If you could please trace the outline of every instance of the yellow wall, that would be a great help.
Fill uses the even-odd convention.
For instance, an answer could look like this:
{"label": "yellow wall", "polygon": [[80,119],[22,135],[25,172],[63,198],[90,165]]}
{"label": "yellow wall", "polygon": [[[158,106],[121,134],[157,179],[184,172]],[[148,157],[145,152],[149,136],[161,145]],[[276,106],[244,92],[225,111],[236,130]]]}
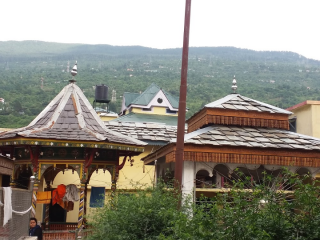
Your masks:
{"label": "yellow wall", "polygon": [[109,199],[110,192],[111,186],[111,174],[107,171],[103,172],[103,170],[101,169],[99,169],[97,174],[95,171],[92,175],[90,179],[90,181],[87,187],[87,204],[86,202],[87,211],[86,215],[90,218],[94,213],[94,212],[98,210],[100,208],[90,208],[90,201],[91,191],[91,187],[106,187],[104,188],[108,191],[109,189],[109,192],[106,192],[106,195],[105,200],[108,201]]}
{"label": "yellow wall", "polygon": [[100,116],[102,115],[99,116],[102,121],[108,121],[118,118],[114,116]]}
{"label": "yellow wall", "polygon": [[[127,160],[123,169],[120,171],[118,180],[117,184],[117,188],[122,189],[134,189],[139,185],[140,187],[145,186],[149,186],[153,183],[154,177],[154,166],[144,166],[143,161],[142,163],[141,159],[149,154],[153,151],[157,150],[160,146],[153,146],[147,145],[144,152],[137,156],[133,157],[134,161],[133,166],[130,166],[130,164]],[[120,163],[123,162],[121,158]],[[144,172],[143,169],[143,165],[144,167]]]}
{"label": "yellow wall", "polygon": [[[152,107],[152,111],[143,111],[142,108],[138,108],[134,107],[132,108],[132,112],[136,113],[151,114],[163,115],[176,116],[178,115],[178,113],[174,114],[170,114],[166,113],[166,111],[167,107]],[[128,114],[128,112],[125,113]]]}
{"label": "yellow wall", "polygon": [[[132,166],[130,166],[130,162],[126,161],[124,168],[120,171],[117,186],[118,189],[126,189],[130,190],[139,187],[151,186],[154,179],[154,166],[146,166],[143,174],[143,163],[140,159],[145,156],[149,154],[152,150],[154,151],[159,147],[145,146],[145,152],[137,156],[133,157],[134,161]],[[103,172],[103,170],[99,168],[98,173],[94,172],[91,177],[87,188],[87,215],[90,217],[96,210],[96,208],[90,208],[89,205],[90,204],[91,188],[93,186],[98,187],[103,185],[106,189],[106,201],[108,201],[108,195],[110,194],[111,184],[111,174],[107,171]],[[79,176],[75,171],[73,175],[71,170],[69,170],[64,172],[66,173],[59,172],[55,178],[51,187],[56,189],[59,184],[69,185],[67,184],[75,184],[80,190],[80,181]],[[79,202],[74,202],[74,210],[67,213],[67,222],[77,222],[78,218]],[[43,204],[37,204],[37,212],[36,216],[40,221],[43,217]],[[39,183],[39,191],[43,191],[45,184],[43,179],[40,185]],[[123,158],[121,158],[119,163],[122,163]]]}
{"label": "yellow wall", "polygon": [[5,131],[13,130],[10,128],[0,128],[0,132]]}
{"label": "yellow wall", "polygon": [[98,115],[102,121],[108,121],[118,118],[118,115],[114,114],[106,113],[97,112]]}
{"label": "yellow wall", "polygon": [[291,110],[292,113],[293,111],[293,115],[290,116],[290,118],[297,117],[297,122],[296,120],[297,128],[297,133],[299,133],[311,136],[318,138],[320,138],[320,105],[318,104],[312,104],[311,100],[310,103],[296,109]]}
{"label": "yellow wall", "polygon": [[[122,170],[120,170],[118,179],[117,184],[117,189],[135,189],[139,184],[139,187],[146,186],[151,186],[152,182],[154,178],[154,166],[145,166],[143,171],[143,163],[141,159],[149,154],[152,150],[154,151],[160,147],[152,146],[146,146],[144,152],[137,156],[133,157],[134,161],[132,166],[130,166],[130,162],[126,161],[125,165]],[[111,177],[107,171],[106,171],[104,175],[102,170],[99,170],[98,174],[92,176],[90,182],[90,186],[103,186],[103,184],[108,188],[106,189],[111,189]],[[123,159],[122,157],[119,162],[122,163]]]}
{"label": "yellow wall", "polygon": [[299,133],[311,136],[313,135],[312,118],[312,116],[311,105],[305,105],[301,107],[290,111],[294,113],[290,117],[290,118],[297,117],[296,126],[297,133]]}
{"label": "yellow wall", "polygon": [[317,137],[315,138],[320,138],[320,105],[311,105],[312,113],[312,128],[313,132],[312,136]]}

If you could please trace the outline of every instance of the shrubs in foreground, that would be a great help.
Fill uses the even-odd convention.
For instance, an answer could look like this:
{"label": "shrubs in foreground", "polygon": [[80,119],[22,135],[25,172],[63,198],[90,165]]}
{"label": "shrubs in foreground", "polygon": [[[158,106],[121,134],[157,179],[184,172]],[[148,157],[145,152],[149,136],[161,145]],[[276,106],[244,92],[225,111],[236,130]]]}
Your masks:
{"label": "shrubs in foreground", "polygon": [[100,209],[91,218],[93,233],[89,238],[93,240],[104,239],[114,240],[118,239],[129,240],[155,239],[164,240],[189,239],[205,240],[218,239],[241,239],[245,240],[252,239],[262,240],[269,239],[285,240],[296,239],[320,239],[320,189],[316,182],[308,176],[302,178],[288,172],[280,177],[264,176],[260,184],[252,182],[250,178],[243,177],[242,180],[233,181],[230,191],[221,192],[211,199],[202,198],[193,205],[188,197],[180,209],[179,206],[180,194],[163,183],[159,183],[153,188],[139,189],[134,193],[117,192],[116,197],[108,202],[105,207]]}

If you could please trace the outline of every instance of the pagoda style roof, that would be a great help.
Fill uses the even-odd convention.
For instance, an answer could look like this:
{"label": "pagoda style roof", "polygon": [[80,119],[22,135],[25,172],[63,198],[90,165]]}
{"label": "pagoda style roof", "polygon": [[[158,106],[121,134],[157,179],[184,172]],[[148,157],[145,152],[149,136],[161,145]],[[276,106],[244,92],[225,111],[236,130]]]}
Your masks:
{"label": "pagoda style roof", "polygon": [[[297,166],[320,167],[320,139],[288,131],[289,127],[288,117],[292,114],[290,111],[281,109],[265,103],[233,93],[211,103],[207,104],[199,111],[187,120],[188,126],[188,132],[184,137],[184,161],[224,163],[263,164],[289,166]],[[141,160],[146,164],[152,164],[157,159],[165,159],[165,162],[175,162],[177,147],[175,138],[168,144],[158,149]],[[235,78],[232,86],[236,89]]]}
{"label": "pagoda style roof", "polygon": [[146,145],[145,143],[138,140],[113,131],[107,128],[97,114],[79,87],[75,83],[71,83],[66,86],[32,122],[26,127],[0,133],[0,140],[18,137],[38,139],[63,140],[94,142],[106,142],[133,145]]}
{"label": "pagoda style roof", "polygon": [[[203,128],[192,132],[185,135],[184,142],[184,161],[195,161],[206,162],[227,163],[260,164],[265,164],[289,166],[295,166],[320,167],[320,139],[280,129],[256,128],[229,126],[215,125]],[[141,159],[146,164],[152,164],[156,159],[165,158],[165,162],[175,162],[176,146],[176,138],[168,144],[160,148]]]}
{"label": "pagoda style roof", "polygon": [[209,125],[231,125],[245,127],[262,127],[289,130],[288,116],[292,114],[292,112],[252,99],[235,93],[226,96],[218,100],[205,105],[204,107],[187,120],[188,126],[188,132],[191,132]]}
{"label": "pagoda style roof", "polygon": [[243,96],[239,94],[229,94],[223,98],[205,105],[206,108],[214,108],[225,109],[238,110],[255,111],[259,112],[278,113],[290,115],[293,113],[292,112],[273,106],[253,99]]}
{"label": "pagoda style roof", "polygon": [[299,149],[310,150],[320,150],[320,139],[319,139],[289,131],[276,129],[260,128],[238,127],[217,125],[219,126],[211,126],[189,133],[185,135],[185,144],[189,143],[202,145],[223,146],[235,146],[248,147],[271,148]]}

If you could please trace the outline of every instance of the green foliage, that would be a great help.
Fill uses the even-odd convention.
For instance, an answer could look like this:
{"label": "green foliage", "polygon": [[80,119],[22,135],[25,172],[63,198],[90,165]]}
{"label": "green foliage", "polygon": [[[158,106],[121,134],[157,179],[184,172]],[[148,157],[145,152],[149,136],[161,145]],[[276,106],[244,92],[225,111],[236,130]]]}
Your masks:
{"label": "green foliage", "polygon": [[[174,96],[179,97],[182,49],[169,49],[161,50],[135,46],[129,47],[122,47],[106,45],[63,44],[35,41],[28,41],[16,42],[10,41],[8,42],[0,42],[0,97],[5,99],[6,103],[5,110],[0,110],[0,121],[5,123],[1,127],[22,127],[23,121],[10,122],[4,121],[4,116],[18,113],[21,107],[25,114],[16,116],[21,119],[33,118],[61,91],[71,77],[70,73],[66,72],[68,61],[70,61],[70,69],[78,59],[78,73],[76,77],[77,83],[91,101],[94,97],[93,85],[104,84],[108,86],[110,96],[112,90],[116,90],[117,96],[116,102],[112,102],[111,110],[116,112],[120,111],[123,92],[139,92],[144,90],[153,82]],[[198,111],[206,104],[216,100],[230,93],[233,75],[236,75],[238,83],[238,93],[279,107],[286,108],[306,100],[319,100],[319,92],[320,62],[303,57],[291,52],[260,52],[229,47],[207,47],[199,48],[191,47],[189,53],[187,105],[189,109],[187,113],[187,119]],[[44,78],[44,86],[41,90],[41,78]],[[0,104],[0,109],[4,108]]]}
{"label": "green foliage", "polygon": [[[303,240],[320,239],[320,202],[319,198],[320,190],[319,183],[308,176],[301,177],[286,171],[284,174],[273,177],[265,175],[259,183],[252,182],[250,178],[242,178],[238,181],[234,181],[231,191],[221,193],[210,199],[203,197],[196,205],[185,204],[179,211],[177,207],[179,196],[176,192],[166,189],[162,183],[153,189],[141,190],[131,194],[118,193],[114,205],[109,204],[94,215],[92,225],[94,234],[88,239],[159,239],[163,240],[194,239],[201,240],[222,239],[245,240],[249,239],[264,240]],[[287,185],[294,190],[290,191],[281,190]]]}
{"label": "green foliage", "polygon": [[175,226],[176,222],[187,217],[178,210],[178,199],[176,194],[173,190],[167,191],[164,184],[160,184],[153,189],[138,190],[134,193],[127,193],[118,191],[114,200],[109,202],[104,208],[96,212],[91,223],[91,224],[94,229],[93,234],[89,239],[108,239],[112,240],[119,239],[126,239],[130,240],[137,239],[157,239],[158,236],[169,236],[173,234],[172,228]]}

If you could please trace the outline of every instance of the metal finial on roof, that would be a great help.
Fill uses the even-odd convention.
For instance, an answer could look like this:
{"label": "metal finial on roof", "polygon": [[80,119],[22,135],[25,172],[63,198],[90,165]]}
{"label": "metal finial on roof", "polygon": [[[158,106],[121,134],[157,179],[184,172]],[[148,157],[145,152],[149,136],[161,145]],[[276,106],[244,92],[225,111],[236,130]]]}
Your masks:
{"label": "metal finial on roof", "polygon": [[231,87],[233,91],[233,93],[236,93],[237,88],[237,84],[236,86],[237,82],[234,74],[233,82],[232,83],[232,87]]}
{"label": "metal finial on roof", "polygon": [[77,75],[77,60],[74,66],[71,71],[72,78],[73,79],[69,81],[72,82],[70,83],[75,82],[77,81],[73,78]]}

